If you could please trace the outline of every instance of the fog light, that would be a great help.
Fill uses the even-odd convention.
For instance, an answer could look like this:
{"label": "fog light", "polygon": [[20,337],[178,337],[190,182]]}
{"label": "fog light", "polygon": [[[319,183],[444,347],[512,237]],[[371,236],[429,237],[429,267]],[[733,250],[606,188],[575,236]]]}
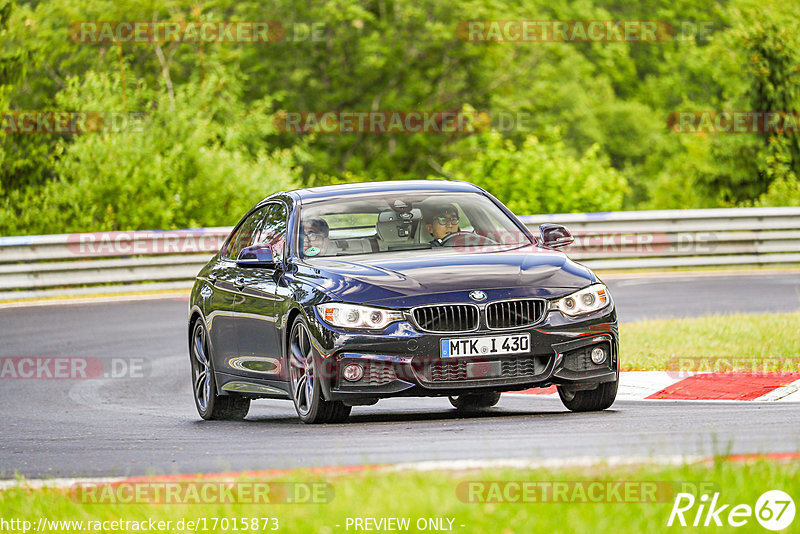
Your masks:
{"label": "fog light", "polygon": [[349,381],[357,381],[361,379],[363,375],[363,368],[358,364],[349,364],[344,367],[343,374],[344,378]]}
{"label": "fog light", "polygon": [[591,358],[592,362],[598,365],[603,363],[606,358],[606,354],[605,350],[601,347],[594,347],[591,352]]}

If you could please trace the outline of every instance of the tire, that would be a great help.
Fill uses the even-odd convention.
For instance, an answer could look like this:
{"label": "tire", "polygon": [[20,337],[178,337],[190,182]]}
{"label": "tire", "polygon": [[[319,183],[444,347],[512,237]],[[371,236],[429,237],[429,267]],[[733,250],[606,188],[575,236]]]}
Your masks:
{"label": "tire", "polygon": [[243,420],[249,411],[250,399],[232,395],[217,395],[216,390],[216,384],[213,367],[213,361],[210,355],[208,337],[204,323],[198,318],[193,325],[190,352],[192,372],[192,388],[196,407],[200,416],[206,420]]}
{"label": "tire", "polygon": [[561,400],[565,407],[574,412],[579,412],[600,411],[609,408],[614,402],[616,397],[618,385],[618,381],[600,383],[597,388],[593,390],[572,391],[561,386],[557,386],[558,393]]}
{"label": "tire", "polygon": [[320,358],[317,354],[313,346],[308,328],[303,318],[299,317],[293,325],[289,339],[289,351],[288,355],[292,396],[296,411],[302,422],[309,424],[344,423],[350,415],[351,407],[345,405],[340,401],[327,401],[323,399],[321,381],[318,371]]}
{"label": "tire", "polygon": [[450,402],[458,411],[475,411],[492,407],[497,404],[501,396],[501,392],[489,392],[491,393],[469,394],[462,395],[455,397],[449,397]]}

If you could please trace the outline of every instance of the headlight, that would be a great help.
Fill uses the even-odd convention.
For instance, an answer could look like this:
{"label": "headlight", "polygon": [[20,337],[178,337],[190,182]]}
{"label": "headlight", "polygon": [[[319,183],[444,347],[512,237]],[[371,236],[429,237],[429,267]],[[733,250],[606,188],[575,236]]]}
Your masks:
{"label": "headlight", "polygon": [[403,319],[403,313],[399,311],[368,307],[350,304],[336,303],[325,303],[316,305],[317,311],[324,321],[332,326],[348,328],[381,330],[391,323]]}
{"label": "headlight", "polygon": [[569,316],[576,316],[600,310],[610,304],[610,298],[606,286],[602,284],[594,284],[588,287],[571,294],[556,301],[554,301],[557,308],[563,313]]}

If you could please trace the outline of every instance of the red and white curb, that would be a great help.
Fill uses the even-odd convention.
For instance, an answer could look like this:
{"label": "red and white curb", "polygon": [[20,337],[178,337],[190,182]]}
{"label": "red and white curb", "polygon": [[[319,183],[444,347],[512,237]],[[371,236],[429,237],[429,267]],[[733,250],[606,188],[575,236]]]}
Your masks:
{"label": "red and white curb", "polygon": [[369,472],[391,472],[468,471],[492,469],[532,469],[552,470],[597,467],[611,468],[648,465],[669,466],[680,466],[688,464],[712,464],[722,459],[729,462],[750,462],[760,460],[779,461],[800,461],[800,452],[782,452],[776,453],[731,455],[719,457],[696,455],[614,456],[589,456],[543,459],[508,458],[504,459],[474,459],[439,461],[427,461],[392,464],[374,464],[330,466],[213,473],[202,473],[120,477],[29,479],[0,480],[0,491],[17,488],[30,489],[52,488],[57,489],[66,489],[90,485],[109,485],[200,482],[204,481],[233,482],[243,479],[268,479],[296,474],[320,474],[331,477]]}
{"label": "red and white curb", "polygon": [[[619,386],[617,396],[617,400],[703,400],[800,402],[800,373],[690,373],[678,371],[631,371],[620,373]],[[555,386],[546,388],[537,388],[507,394],[526,394],[557,397]]]}

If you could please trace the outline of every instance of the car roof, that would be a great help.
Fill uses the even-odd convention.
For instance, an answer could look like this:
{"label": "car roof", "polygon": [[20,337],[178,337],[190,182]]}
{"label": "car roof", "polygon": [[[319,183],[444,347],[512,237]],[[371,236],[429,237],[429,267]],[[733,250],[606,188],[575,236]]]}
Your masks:
{"label": "car roof", "polygon": [[433,192],[483,192],[482,189],[466,181],[428,180],[366,182],[331,185],[300,189],[289,192],[301,201],[308,200],[315,200],[339,197],[343,195],[363,193],[404,192],[418,191]]}

